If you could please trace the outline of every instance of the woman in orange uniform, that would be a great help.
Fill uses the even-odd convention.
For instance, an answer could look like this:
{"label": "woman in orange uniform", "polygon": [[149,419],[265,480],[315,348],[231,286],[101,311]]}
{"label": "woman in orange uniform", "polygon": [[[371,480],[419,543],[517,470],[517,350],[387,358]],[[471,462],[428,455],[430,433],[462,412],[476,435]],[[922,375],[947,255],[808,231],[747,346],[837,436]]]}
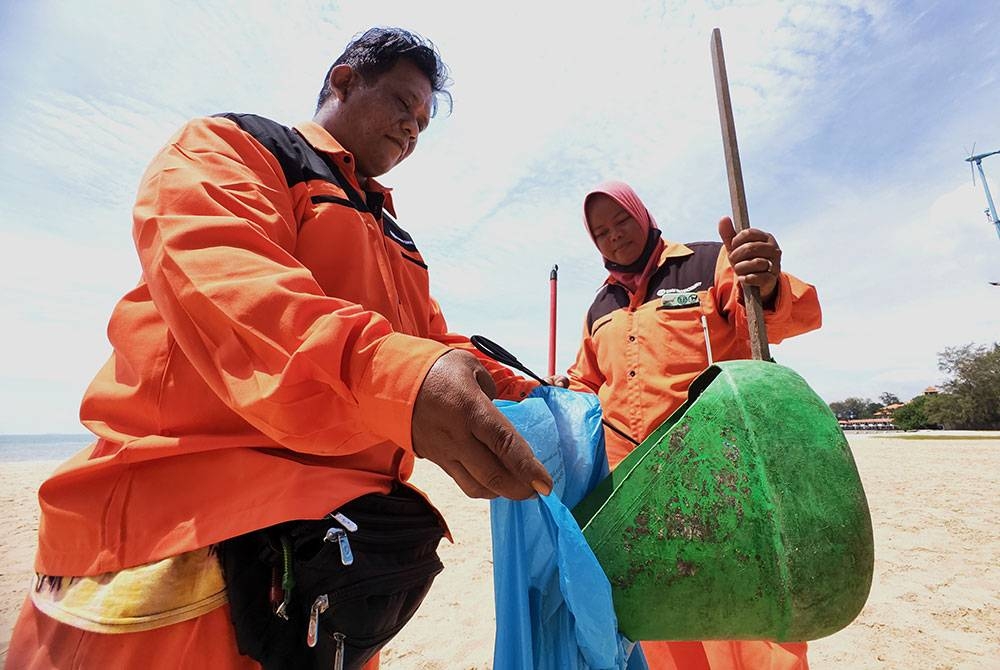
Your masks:
{"label": "woman in orange uniform", "polygon": [[[756,228],[736,233],[728,216],[719,222],[720,242],[679,243],[663,240],[655,221],[633,189],[622,182],[606,182],[588,194],[584,201],[584,221],[610,275],[589,308],[579,352],[567,375],[570,388],[598,394],[609,427],[605,434],[609,461],[612,468],[686,400],[689,383],[713,361],[750,358],[748,325],[739,284],[759,286],[770,343],[820,327],[822,315],[814,288],[781,270],[781,252],[773,236]],[[702,642],[642,642],[643,650],[652,670],[806,670],[806,643],[778,644],[765,641],[706,641]]]}

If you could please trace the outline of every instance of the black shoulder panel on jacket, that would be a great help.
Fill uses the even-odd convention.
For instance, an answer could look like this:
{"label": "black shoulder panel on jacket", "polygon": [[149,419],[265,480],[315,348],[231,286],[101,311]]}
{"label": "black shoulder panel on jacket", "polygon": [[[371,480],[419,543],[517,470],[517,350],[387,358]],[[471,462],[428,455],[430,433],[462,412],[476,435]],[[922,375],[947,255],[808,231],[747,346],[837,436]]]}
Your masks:
{"label": "black shoulder panel on jacket", "polygon": [[297,131],[264,117],[248,114],[225,113],[214,116],[230,119],[264,146],[277,160],[281,166],[288,186],[291,187],[299,183],[312,180],[319,180],[334,183],[343,190],[342,180],[321,157]]}
{"label": "black shoulder panel on jacket", "polygon": [[607,284],[599,290],[587,314],[587,328],[589,333],[593,335],[593,327],[595,322],[602,317],[618,309],[628,308],[629,300],[628,292],[621,286],[617,284]]}
{"label": "black shoulder panel on jacket", "polygon": [[651,276],[643,303],[659,298],[658,291],[671,289],[699,291],[707,290],[714,285],[715,270],[722,244],[721,242],[695,242],[684,244],[693,251],[692,255],[669,259]]}
{"label": "black shoulder panel on jacket", "polygon": [[[669,259],[651,276],[643,302],[648,302],[659,298],[658,291],[675,289],[679,290],[688,289],[695,291],[707,290],[714,285],[715,269],[722,244],[718,242],[693,242],[685,245],[694,252],[690,255]],[[618,309],[628,308],[629,302],[628,293],[622,286],[609,284],[603,287],[598,293],[588,312],[587,322],[588,330],[592,334],[593,324],[602,317]]]}
{"label": "black shoulder panel on jacket", "polygon": [[311,180],[327,181],[336,185],[347,194],[347,200],[330,196],[316,196],[312,197],[313,203],[325,202],[334,203],[372,214],[382,225],[384,234],[408,251],[416,252],[417,248],[410,235],[383,211],[384,195],[378,191],[367,192],[363,198],[347,180],[339,168],[329,156],[314,149],[298,131],[261,116],[250,114],[222,113],[214,116],[230,119],[257,140],[274,156],[281,166],[288,186]]}

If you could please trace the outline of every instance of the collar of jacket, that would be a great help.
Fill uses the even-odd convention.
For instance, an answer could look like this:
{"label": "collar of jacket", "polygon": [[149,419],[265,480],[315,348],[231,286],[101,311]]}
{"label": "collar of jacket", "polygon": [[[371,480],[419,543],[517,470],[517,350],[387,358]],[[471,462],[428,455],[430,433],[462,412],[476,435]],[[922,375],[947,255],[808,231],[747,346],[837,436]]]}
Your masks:
{"label": "collar of jacket", "polygon": [[349,164],[352,169],[343,171],[354,187],[362,192],[378,192],[384,196],[383,208],[396,218],[396,214],[392,200],[391,188],[383,186],[373,178],[369,178],[364,189],[360,187],[356,174],[353,169],[354,161],[352,155],[322,126],[312,121],[305,121],[293,127],[306,139],[313,148],[330,156],[339,165]]}
{"label": "collar of jacket", "polygon": [[[693,254],[693,250],[681,243],[664,240],[665,244],[656,266],[658,270],[669,258],[671,258],[687,256]],[[619,284],[613,276],[609,275],[605,281],[605,285],[612,285]]]}

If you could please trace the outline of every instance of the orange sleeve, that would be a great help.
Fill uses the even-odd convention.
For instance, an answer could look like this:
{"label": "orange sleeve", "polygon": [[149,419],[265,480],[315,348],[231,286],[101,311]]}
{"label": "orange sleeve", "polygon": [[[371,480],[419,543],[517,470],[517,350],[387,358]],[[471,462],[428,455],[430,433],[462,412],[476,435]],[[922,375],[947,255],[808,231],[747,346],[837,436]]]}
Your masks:
{"label": "orange sleeve", "polygon": [[503,365],[478,350],[466,336],[449,332],[447,325],[439,304],[432,297],[430,315],[430,337],[439,342],[453,348],[467,351],[476,356],[490,374],[496,386],[498,399],[519,401],[528,395],[533,389],[539,385],[536,381],[519,376]]}
{"label": "orange sleeve", "polygon": [[293,256],[297,230],[293,198],[276,158],[230,120],[212,118],[192,121],[162,150],[145,173],[134,210],[134,238],[152,298],[181,350],[220,399],[263,433],[290,449],[308,451],[311,445],[343,441],[345,411],[356,417],[357,431],[377,434],[405,448],[411,448],[412,404],[430,365],[446,350],[440,343],[395,332],[384,317],[353,303],[325,294],[311,273]]}
{"label": "orange sleeve", "polygon": [[586,322],[585,324],[581,344],[574,362],[567,371],[570,382],[569,388],[576,391],[598,393],[605,380],[605,376],[601,373],[595,349]]}
{"label": "orange sleeve", "polygon": [[[768,342],[776,344],[787,338],[820,328],[822,321],[821,309],[815,287],[783,271],[779,277],[776,297],[772,307],[763,309]],[[722,247],[716,264],[715,281],[716,302],[723,314],[740,330],[747,330],[747,319],[742,293],[724,247]]]}

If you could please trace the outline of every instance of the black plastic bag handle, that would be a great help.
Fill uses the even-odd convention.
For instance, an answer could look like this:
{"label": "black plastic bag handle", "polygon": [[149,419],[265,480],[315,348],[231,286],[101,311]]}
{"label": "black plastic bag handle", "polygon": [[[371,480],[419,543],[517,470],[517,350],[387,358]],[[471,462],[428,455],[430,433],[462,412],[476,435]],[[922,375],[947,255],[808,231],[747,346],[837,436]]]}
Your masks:
{"label": "black plastic bag handle", "polygon": [[500,345],[485,337],[478,335],[474,335],[470,337],[471,343],[481,352],[496,361],[502,364],[522,372],[545,386],[549,386],[550,384],[538,376],[524,365],[512,354]]}
{"label": "black plastic bag handle", "polygon": [[[470,338],[471,343],[482,353],[500,363],[524,373],[544,386],[552,385],[538,376],[525,366],[512,354],[500,345],[485,337],[473,334]],[[637,447],[640,443],[602,417],[602,423],[611,430]]]}

